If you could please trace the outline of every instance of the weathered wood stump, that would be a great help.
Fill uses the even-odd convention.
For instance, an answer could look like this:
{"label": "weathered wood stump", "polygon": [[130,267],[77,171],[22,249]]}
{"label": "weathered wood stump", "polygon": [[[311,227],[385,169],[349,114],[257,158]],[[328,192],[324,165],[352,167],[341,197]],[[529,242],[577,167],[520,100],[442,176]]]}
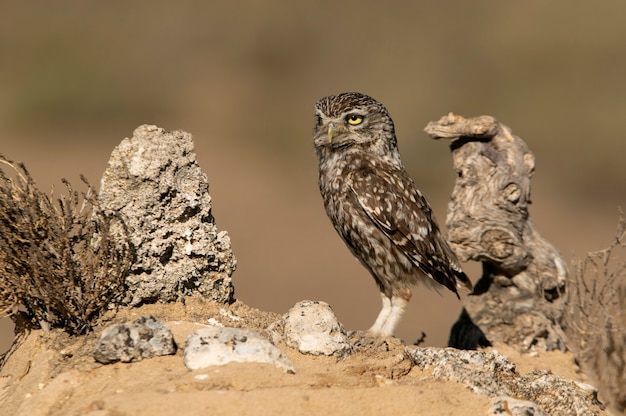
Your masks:
{"label": "weathered wood stump", "polygon": [[526,351],[530,349],[545,350],[565,349],[564,336],[559,323],[564,306],[563,302],[567,275],[566,264],[556,249],[537,232],[529,216],[528,207],[530,203],[530,180],[535,168],[534,156],[522,139],[512,134],[510,129],[489,116],[466,119],[451,113],[427,125],[425,131],[434,139],[450,139],[454,167],[457,177],[447,214],[448,239],[453,249],[462,261],[482,261],[483,273],[474,290],[465,300],[463,311],[451,330],[449,346],[470,350],[496,342],[505,343]]}

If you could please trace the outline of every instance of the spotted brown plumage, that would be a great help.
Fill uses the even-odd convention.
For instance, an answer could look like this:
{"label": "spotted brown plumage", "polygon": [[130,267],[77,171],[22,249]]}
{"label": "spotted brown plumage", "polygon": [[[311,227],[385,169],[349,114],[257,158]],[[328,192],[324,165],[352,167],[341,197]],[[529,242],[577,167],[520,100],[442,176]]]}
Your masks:
{"label": "spotted brown plumage", "polygon": [[358,93],[343,93],[320,99],[316,105],[317,121],[314,130],[314,143],[319,162],[319,185],[327,214],[336,230],[354,255],[374,278],[381,292],[383,307],[370,331],[382,335],[392,335],[411,296],[411,286],[422,283],[434,288],[442,285],[458,295],[457,289],[464,286],[471,290],[471,282],[462,270],[459,261],[448,245],[433,217],[430,206],[404,168],[399,155],[393,122],[385,107],[371,97]]}

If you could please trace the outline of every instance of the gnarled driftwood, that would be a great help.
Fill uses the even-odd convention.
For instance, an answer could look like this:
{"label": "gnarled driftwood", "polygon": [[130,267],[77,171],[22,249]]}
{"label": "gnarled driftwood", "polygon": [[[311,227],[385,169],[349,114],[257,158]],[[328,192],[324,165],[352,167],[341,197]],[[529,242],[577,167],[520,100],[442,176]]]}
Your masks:
{"label": "gnarled driftwood", "polygon": [[454,168],[458,174],[449,205],[446,222],[450,244],[462,261],[475,260],[483,263],[483,273],[472,294],[464,301],[464,309],[451,331],[449,345],[457,348],[470,349],[496,342],[503,342],[523,350],[533,348],[541,350],[565,349],[563,334],[558,322],[562,314],[567,272],[566,265],[557,250],[536,231],[527,211],[530,200],[530,181],[535,165],[534,157],[523,140],[512,134],[510,129],[490,116],[484,116],[466,119],[460,116],[450,114],[426,126],[425,131],[434,139],[446,138],[452,140],[451,147]]}

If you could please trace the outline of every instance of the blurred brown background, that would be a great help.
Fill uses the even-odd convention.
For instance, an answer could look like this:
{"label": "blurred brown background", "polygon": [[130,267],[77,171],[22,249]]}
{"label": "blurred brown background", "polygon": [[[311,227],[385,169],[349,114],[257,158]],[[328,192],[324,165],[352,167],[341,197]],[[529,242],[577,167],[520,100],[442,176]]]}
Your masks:
{"label": "blurred brown background", "polygon": [[[560,249],[567,260],[607,245],[613,237],[619,206],[626,206],[626,24],[626,4],[621,0],[597,2],[544,2],[445,1],[437,2],[320,1],[310,2],[244,0],[229,2],[183,1],[175,2],[71,1],[0,2],[0,153],[25,163],[42,189],[63,189],[59,178],[66,177],[78,188],[80,172],[97,185],[113,148],[139,124],[155,124],[168,130],[183,129],[193,134],[200,164],[209,178],[218,228],[229,231],[240,266],[234,276],[237,298],[252,306],[282,313],[303,298],[328,301],[349,330],[370,327],[381,305],[372,277],[350,256],[326,218],[317,188],[317,165],[312,146],[313,104],[322,96],[343,91],[362,91],[385,103],[394,118],[405,165],[429,199],[441,223],[445,220],[446,203],[454,180],[447,143],[431,141],[421,130],[427,123],[451,111],[467,116],[490,114],[514,129],[529,145],[537,157],[531,212],[540,232]],[[438,294],[418,288],[397,334],[410,343],[425,330],[427,345],[443,346],[462,305],[449,293]],[[0,352],[7,349],[12,338],[10,319],[0,321]],[[473,264],[466,267],[475,282],[479,269]]]}

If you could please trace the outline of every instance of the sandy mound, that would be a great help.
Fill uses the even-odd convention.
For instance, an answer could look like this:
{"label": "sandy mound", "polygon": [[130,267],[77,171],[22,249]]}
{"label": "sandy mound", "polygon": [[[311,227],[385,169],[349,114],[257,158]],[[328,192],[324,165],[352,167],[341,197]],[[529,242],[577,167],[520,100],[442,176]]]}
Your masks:
{"label": "sandy mound", "polygon": [[[228,306],[194,301],[183,303],[151,305],[109,313],[92,334],[82,337],[71,337],[58,330],[47,333],[39,330],[31,332],[6,362],[0,374],[0,397],[3,415],[58,415],[215,414],[322,414],[352,415],[357,414],[425,414],[434,415],[457,414],[488,414],[493,399],[472,393],[463,383],[436,380],[431,373],[411,364],[400,341],[391,337],[360,348],[346,359],[305,355],[278,343],[297,369],[294,375],[268,364],[237,363],[190,371],[183,365],[182,352],[185,338],[193,331],[208,324],[210,318],[226,326],[250,328],[262,333],[267,326],[279,318],[277,314],[259,311],[239,302]],[[102,365],[94,361],[92,353],[98,335],[105,326],[131,320],[145,314],[152,314],[166,323],[171,329],[179,348],[176,355],[159,357],[129,364],[121,363]],[[507,348],[497,348],[516,364],[520,374],[536,370],[562,375],[573,380],[588,382],[583,374],[578,371],[570,354],[560,352],[542,353],[535,356],[521,355]]]}

